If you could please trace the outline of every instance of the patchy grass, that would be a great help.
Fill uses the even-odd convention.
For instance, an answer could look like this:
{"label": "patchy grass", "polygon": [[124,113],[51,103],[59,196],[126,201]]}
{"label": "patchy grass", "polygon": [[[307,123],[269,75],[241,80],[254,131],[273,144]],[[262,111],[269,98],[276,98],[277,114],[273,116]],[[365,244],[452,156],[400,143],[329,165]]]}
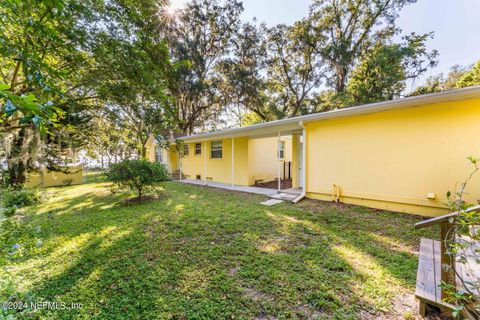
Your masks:
{"label": "patchy grass", "polygon": [[306,200],[296,205],[286,203],[272,207],[265,207],[259,204],[265,197],[167,182],[167,196],[160,200],[126,206],[122,202],[124,194],[111,195],[106,183],[52,189],[55,193],[48,202],[28,210],[24,223],[39,230],[43,244],[38,254],[9,266],[19,293],[30,296],[37,300],[82,303],[82,310],[44,310],[24,313],[24,318],[72,319],[114,319],[213,319],[218,318],[253,319],[377,319],[412,318],[417,305],[413,299],[417,261],[417,250],[420,236],[436,237],[437,230],[413,230],[413,224],[420,219],[407,215],[357,207]]}

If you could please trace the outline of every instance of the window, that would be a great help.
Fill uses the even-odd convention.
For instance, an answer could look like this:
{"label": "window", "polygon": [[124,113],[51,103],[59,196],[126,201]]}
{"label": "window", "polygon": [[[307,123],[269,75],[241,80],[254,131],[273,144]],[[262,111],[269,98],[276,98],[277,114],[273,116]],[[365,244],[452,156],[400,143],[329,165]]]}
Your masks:
{"label": "window", "polygon": [[279,141],[278,146],[278,159],[284,159],[285,155],[285,141]]}
{"label": "window", "polygon": [[214,158],[218,159],[222,158],[222,141],[212,141],[211,144],[211,158],[214,159]]}
{"label": "window", "polygon": [[188,156],[189,154],[189,149],[188,144],[184,144],[183,154],[184,156]]}
{"label": "window", "polygon": [[158,146],[156,147],[155,148],[155,161],[161,163],[163,163],[163,151],[162,147]]}
{"label": "window", "polygon": [[201,155],[201,143],[196,143],[195,146],[195,155]]}

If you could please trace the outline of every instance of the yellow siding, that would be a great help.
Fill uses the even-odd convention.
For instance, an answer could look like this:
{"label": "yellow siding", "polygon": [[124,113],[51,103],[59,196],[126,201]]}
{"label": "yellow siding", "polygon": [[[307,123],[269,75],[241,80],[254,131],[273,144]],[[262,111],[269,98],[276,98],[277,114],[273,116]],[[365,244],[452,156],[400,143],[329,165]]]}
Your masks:
{"label": "yellow siding", "polygon": [[[248,143],[248,157],[250,177],[249,182],[250,185],[254,184],[255,180],[271,181],[276,179],[278,174],[278,168],[277,151],[278,137],[271,137],[265,138],[250,139]],[[281,175],[283,178],[283,168],[284,162],[292,161],[292,140],[291,136],[281,137],[281,140],[285,141],[285,157],[280,166],[281,171]]]}
{"label": "yellow siding", "polygon": [[[202,155],[195,155],[195,143],[188,143],[189,147],[189,155],[182,158],[181,163],[182,171],[186,178],[195,179],[198,174],[203,181],[204,179],[204,164],[205,150],[207,153],[206,176],[208,181],[228,183],[232,183],[232,144],[231,139],[222,139],[222,159],[212,159],[210,155],[210,149],[211,141],[202,141]],[[248,174],[248,138],[235,138],[234,144],[235,150],[234,173],[234,183],[237,185],[248,185],[249,181]]]}
{"label": "yellow siding", "polygon": [[151,162],[155,162],[155,140],[153,135],[151,135],[147,141],[146,145],[147,151],[147,159]]}
{"label": "yellow siding", "polygon": [[26,186],[31,188],[34,187],[47,187],[68,185],[70,184],[74,185],[83,183],[83,166],[77,166],[68,168],[68,173],[48,171],[40,172],[42,173],[35,172],[29,173],[27,177],[27,181]]}
{"label": "yellow siding", "polygon": [[[440,103],[414,108],[409,108],[368,115],[307,123],[307,193],[309,197],[327,200],[331,200],[332,184],[337,184],[340,188],[340,201],[344,202],[397,211],[425,215],[438,215],[445,212],[445,195],[448,190],[454,191],[458,184],[466,178],[471,171],[467,156],[480,156],[480,139],[478,139],[478,119],[480,119],[480,99]],[[470,184],[468,200],[473,202],[480,198],[480,180],[477,176]],[[437,198],[433,200],[427,199],[427,193],[435,193]]]}
{"label": "yellow siding", "polygon": [[178,168],[178,154],[176,150],[176,146],[175,145],[171,145],[168,152],[168,157],[170,166],[170,170],[173,172],[177,170]]}
{"label": "yellow siding", "polygon": [[[195,155],[195,143],[185,143],[185,145],[188,145],[189,151],[189,155],[184,155],[181,161],[181,170],[185,178],[192,179],[196,179],[196,176],[199,175],[202,181],[204,178],[204,151],[205,153],[204,146],[204,142],[202,142],[202,153],[199,155]],[[180,164],[178,164],[178,168],[180,168]]]}
{"label": "yellow siding", "polygon": [[[163,159],[163,163],[167,168],[171,172],[177,170],[177,158],[178,158],[175,144],[167,148],[162,149]],[[152,162],[156,162],[156,149],[157,143],[152,134],[147,141],[146,145],[147,149],[147,157],[148,161]]]}

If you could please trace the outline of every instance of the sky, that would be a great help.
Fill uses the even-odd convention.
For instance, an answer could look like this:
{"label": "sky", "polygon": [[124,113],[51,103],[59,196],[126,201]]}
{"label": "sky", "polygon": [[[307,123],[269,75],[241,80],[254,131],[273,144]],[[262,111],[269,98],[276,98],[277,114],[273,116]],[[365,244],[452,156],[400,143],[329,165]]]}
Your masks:
{"label": "sky", "polygon": [[[450,67],[457,64],[468,65],[480,60],[480,18],[478,14],[480,10],[480,0],[419,0],[414,4],[406,6],[401,12],[397,24],[403,31],[404,35],[413,32],[420,33],[435,31],[434,38],[427,41],[427,46],[430,50],[435,49],[439,51],[438,66],[428,71],[411,86],[421,85],[428,76],[442,73],[448,73]],[[311,0],[243,0],[244,11],[242,15],[242,21],[251,21],[254,17],[260,22],[264,22],[270,26],[281,23],[290,24],[305,17],[308,13]],[[185,0],[172,0],[173,6],[179,8]]]}

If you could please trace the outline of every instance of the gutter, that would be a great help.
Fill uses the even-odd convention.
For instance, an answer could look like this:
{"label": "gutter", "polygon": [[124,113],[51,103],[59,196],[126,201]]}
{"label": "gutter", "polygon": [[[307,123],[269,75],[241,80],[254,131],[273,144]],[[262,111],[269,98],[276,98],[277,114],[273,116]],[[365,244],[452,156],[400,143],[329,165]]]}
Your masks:
{"label": "gutter", "polygon": [[273,134],[284,129],[291,130],[299,122],[305,123],[315,121],[369,114],[398,109],[413,107],[417,107],[429,104],[463,100],[475,98],[480,98],[480,86],[472,86],[463,88],[440,92],[385,101],[339,109],[284,119],[252,125],[250,126],[198,134],[182,137],[181,139],[186,142],[196,142],[221,137],[230,138],[245,135],[252,131],[270,129]]}
{"label": "gutter", "polygon": [[291,202],[295,204],[296,204],[306,196],[306,144],[307,141],[306,136],[306,129],[304,125],[303,121],[299,121],[299,125],[302,129],[303,142],[302,143],[302,169],[303,183],[302,194],[301,194],[296,198]]}

